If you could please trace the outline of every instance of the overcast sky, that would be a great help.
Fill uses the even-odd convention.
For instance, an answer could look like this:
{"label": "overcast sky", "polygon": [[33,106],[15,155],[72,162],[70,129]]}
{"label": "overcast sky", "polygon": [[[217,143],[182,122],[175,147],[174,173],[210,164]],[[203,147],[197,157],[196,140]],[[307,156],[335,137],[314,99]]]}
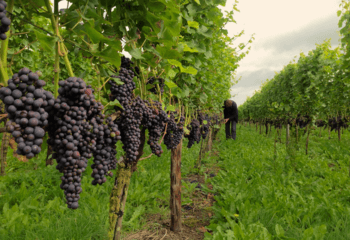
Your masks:
{"label": "overcast sky", "polygon": [[[261,83],[267,79],[272,79],[276,72],[280,72],[295,56],[299,56],[301,51],[305,53],[316,48],[315,43],[320,44],[325,40],[331,38],[332,47],[339,46],[339,35],[337,11],[341,0],[241,0],[236,7],[241,11],[233,16],[238,24],[229,24],[227,28],[231,37],[242,30],[245,30],[245,36],[237,40],[238,43],[246,43],[254,32],[255,34],[255,39],[251,45],[251,49],[249,53],[239,64],[237,71],[237,78],[241,77],[241,79],[231,90],[232,98],[239,106],[246,100],[247,96],[252,96],[255,90],[259,90]],[[227,0],[227,3],[223,10],[231,10],[235,0]]]}
{"label": "overcast sky", "polygon": [[[333,48],[339,45],[339,35],[337,11],[341,0],[241,0],[236,7],[241,11],[235,13],[234,18],[237,23],[230,24],[226,27],[231,37],[244,29],[245,35],[237,39],[237,45],[240,43],[246,43],[255,32],[255,39],[251,45],[251,49],[249,53],[239,64],[236,76],[242,79],[231,90],[232,98],[239,105],[243,103],[248,96],[252,96],[255,90],[258,90],[263,81],[270,79],[295,57],[299,55],[301,51],[306,53],[315,48],[315,43],[319,44],[330,37]],[[226,6],[221,9],[231,11],[235,0],[227,0]],[[59,8],[66,8],[66,1],[61,1]]]}

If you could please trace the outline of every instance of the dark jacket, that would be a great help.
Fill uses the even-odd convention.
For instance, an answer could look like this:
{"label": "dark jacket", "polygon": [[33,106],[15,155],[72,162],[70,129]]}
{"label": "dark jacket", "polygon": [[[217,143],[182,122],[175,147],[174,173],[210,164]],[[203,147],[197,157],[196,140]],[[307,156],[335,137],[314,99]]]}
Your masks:
{"label": "dark jacket", "polygon": [[238,110],[237,105],[233,100],[233,102],[232,106],[227,108],[225,106],[225,102],[227,101],[224,101],[224,107],[223,105],[224,111],[224,117],[225,119],[229,118],[231,122],[233,119],[233,121],[238,122]]}

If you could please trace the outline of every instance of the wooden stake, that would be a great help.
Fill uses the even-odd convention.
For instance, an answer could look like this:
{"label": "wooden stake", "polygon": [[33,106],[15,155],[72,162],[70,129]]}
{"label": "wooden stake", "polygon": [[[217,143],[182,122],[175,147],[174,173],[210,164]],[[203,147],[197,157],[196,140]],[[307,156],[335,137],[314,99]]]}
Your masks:
{"label": "wooden stake", "polygon": [[306,127],[307,134],[306,145],[306,155],[308,155],[308,147],[309,137],[309,133],[308,124]]}
{"label": "wooden stake", "polygon": [[5,175],[5,165],[7,156],[7,152],[9,144],[9,142],[11,135],[10,133],[3,133],[3,137],[1,146],[0,155],[1,168],[0,175],[3,176]]}
{"label": "wooden stake", "polygon": [[175,232],[180,232],[182,227],[181,218],[181,166],[182,144],[182,139],[176,148],[177,149],[172,149],[171,152],[171,172],[170,176],[171,180],[171,196],[170,200],[171,218],[171,222],[170,229]]}
{"label": "wooden stake", "polygon": [[259,122],[260,127],[260,131],[259,134],[261,134],[262,133],[262,129],[261,128],[262,124],[260,123]]}
{"label": "wooden stake", "polygon": [[122,160],[119,164],[115,179],[115,183],[110,195],[109,218],[109,225],[108,238],[111,240],[120,240],[121,238],[122,221],[124,216],[125,206],[131,177],[133,172],[137,170],[137,164],[140,158],[143,154],[143,150],[145,142],[145,127],[141,131],[140,141],[141,141],[138,151],[139,153],[136,160],[131,164],[127,167]]}
{"label": "wooden stake", "polygon": [[289,142],[289,136],[290,138],[289,133],[289,129],[290,125],[288,123],[286,126],[286,148],[288,146]]}

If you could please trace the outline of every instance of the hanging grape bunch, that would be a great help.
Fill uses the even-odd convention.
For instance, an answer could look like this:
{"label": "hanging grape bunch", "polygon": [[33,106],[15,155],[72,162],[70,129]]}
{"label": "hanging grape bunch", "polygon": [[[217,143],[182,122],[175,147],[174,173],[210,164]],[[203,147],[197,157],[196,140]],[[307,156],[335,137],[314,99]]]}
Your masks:
{"label": "hanging grape bunch", "polygon": [[91,165],[93,171],[91,175],[94,179],[92,182],[93,185],[99,184],[103,184],[107,180],[105,176],[109,176],[112,177],[113,173],[109,171],[117,168],[116,167],[117,162],[116,155],[117,153],[115,144],[116,145],[117,141],[121,139],[120,132],[117,125],[114,123],[110,117],[104,120],[105,115],[101,114],[91,120],[92,128],[93,126],[92,133],[88,135],[93,135],[96,143],[96,147],[93,151],[94,160],[94,164]]}
{"label": "hanging grape bunch", "polygon": [[138,66],[134,67],[131,65],[134,65],[134,61],[133,63],[129,58],[127,58],[124,56],[122,56],[121,59],[121,67],[127,69],[131,70],[138,75],[140,74],[140,72]]}
{"label": "hanging grape bunch", "polygon": [[[165,84],[164,85],[164,80],[165,79],[161,78],[150,77],[147,82],[147,84],[154,84],[158,84],[160,89],[161,94],[165,93],[164,92],[164,88]],[[158,94],[158,90],[156,85],[154,87],[149,89],[149,91],[155,94]]]}
{"label": "hanging grape bunch", "polygon": [[139,154],[138,151],[141,143],[140,139],[141,135],[141,127],[147,128],[149,131],[149,138],[148,143],[154,154],[160,156],[163,151],[157,141],[158,141],[164,128],[165,124],[168,120],[166,113],[161,108],[161,104],[155,101],[151,102],[145,101],[138,97],[135,98],[133,91],[136,87],[135,83],[133,81],[134,73],[131,66],[132,62],[128,58],[122,57],[122,64],[118,75],[113,76],[111,77],[118,78],[125,84],[119,86],[113,79],[108,82],[111,86],[110,100],[113,101],[116,99],[119,101],[123,108],[116,107],[116,110],[120,110],[121,114],[115,121],[119,128],[121,135],[121,139],[126,156],[125,157],[125,163],[129,164],[136,160]]}
{"label": "hanging grape bunch", "polygon": [[168,150],[173,149],[175,149],[180,142],[182,138],[183,134],[183,126],[185,119],[184,115],[180,117],[180,120],[177,124],[173,113],[171,113],[170,119],[167,126],[166,134],[164,138],[164,143],[167,147]]}
{"label": "hanging grape bunch", "polygon": [[205,139],[209,132],[210,123],[210,119],[207,113],[205,116],[202,113],[201,115],[202,119],[201,130],[202,138]]}
{"label": "hanging grape bunch", "polygon": [[149,139],[147,143],[149,144],[153,154],[157,155],[159,158],[163,152],[159,143],[158,142],[164,130],[166,124],[169,120],[166,113],[162,110],[162,104],[156,101],[147,102],[149,101],[144,101],[144,102],[147,107],[148,111],[145,111],[144,113],[142,125],[148,128],[149,135]]}
{"label": "hanging grape bunch", "polygon": [[45,132],[44,128],[48,125],[49,112],[55,102],[54,97],[51,93],[42,89],[42,87],[46,84],[44,80],[39,80],[39,76],[35,73],[31,72],[28,68],[24,68],[14,75],[8,81],[8,86],[0,88],[0,99],[5,103],[5,110],[8,114],[9,121],[7,122],[6,127],[7,131],[11,133],[18,145],[17,148],[17,154],[26,156],[29,159],[33,157],[41,151],[41,146]]}
{"label": "hanging grape bunch", "polygon": [[188,127],[190,130],[190,134],[184,137],[188,138],[189,142],[188,143],[187,148],[191,148],[192,146],[195,142],[199,143],[201,138],[200,126],[200,122],[196,119],[193,119],[191,123],[190,122],[190,127]]}
{"label": "hanging grape bunch", "polygon": [[[116,99],[119,101],[122,106],[124,106],[128,105],[133,97],[133,91],[136,87],[135,83],[133,81],[134,74],[132,70],[122,67],[121,68],[119,72],[119,75],[113,75],[110,77],[114,78],[118,78],[125,84],[121,85],[118,85],[113,79],[108,81],[108,82],[111,86],[110,91],[111,89],[110,100],[113,101]],[[120,108],[116,106],[116,110],[120,110]]]}
{"label": "hanging grape bunch", "polygon": [[6,32],[9,31],[10,26],[11,22],[11,21],[6,15],[7,10],[6,12],[7,3],[5,2],[6,1],[0,0],[0,17],[1,21],[0,32],[0,39],[3,40],[7,39],[7,37]]}
{"label": "hanging grape bunch", "polygon": [[114,144],[120,139],[118,127],[108,118],[105,125],[103,120],[105,116],[100,112],[103,108],[102,104],[94,99],[93,91],[90,86],[86,86],[85,82],[81,78],[71,77],[66,80],[59,82],[59,96],[55,101],[54,108],[50,114],[50,124],[48,129],[49,137],[48,144],[52,146],[53,156],[58,163],[56,167],[60,172],[64,174],[61,178],[62,182],[60,187],[63,189],[66,196],[68,207],[74,209],[78,208],[79,194],[82,192],[81,183],[82,172],[86,170],[88,159],[94,156],[93,173],[93,184],[103,184],[106,180],[105,175],[109,174],[108,171],[116,167]]}

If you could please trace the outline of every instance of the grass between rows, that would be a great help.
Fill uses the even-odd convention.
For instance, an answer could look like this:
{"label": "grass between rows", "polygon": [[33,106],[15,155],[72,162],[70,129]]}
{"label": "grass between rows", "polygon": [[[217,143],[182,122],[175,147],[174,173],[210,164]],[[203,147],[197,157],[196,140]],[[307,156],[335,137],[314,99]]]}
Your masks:
{"label": "grass between rows", "polygon": [[[285,130],[282,131],[281,142],[276,144],[276,156],[274,146],[275,129],[269,136],[258,134],[253,127],[238,125],[236,141],[224,139],[223,128],[219,135],[221,141],[213,142],[218,156],[206,157],[199,172],[213,185],[212,189],[205,187],[202,191],[213,194],[216,202],[212,208],[214,215],[208,228],[211,233],[206,233],[206,239],[350,239],[350,230],[346,227],[350,224],[349,163],[349,152],[347,144],[350,138],[349,130],[345,130],[340,143],[337,139],[337,135],[333,132],[328,140],[328,131],[322,131],[320,138],[318,130],[310,133],[309,155],[305,155],[305,147],[306,135],[301,135],[298,146],[299,150],[291,148],[287,153],[285,143]],[[8,154],[8,175],[0,178],[0,239],[106,239],[108,224],[108,202],[113,180],[109,179],[103,186],[91,186],[91,169],[87,168],[82,181],[83,191],[79,202],[80,208],[74,211],[66,208],[63,191],[59,187],[61,174],[52,166],[45,167],[45,151],[26,164],[13,159],[11,149]],[[165,151],[161,158],[152,157],[139,163],[138,170],[132,177],[123,224],[123,233],[134,232],[144,228],[148,216],[154,214],[169,215],[170,174],[170,151]],[[187,149],[185,140],[182,158],[182,171],[183,179],[197,171],[193,167],[197,160],[200,144],[194,145],[191,149]],[[192,199],[195,183],[191,184],[183,181],[183,205],[193,205]],[[209,179],[204,173],[206,168],[213,166],[218,161],[217,165],[222,169],[216,177]]]}
{"label": "grass between rows", "polygon": [[[101,186],[91,186],[92,179],[90,175],[92,171],[89,166],[83,175],[82,184],[83,191],[79,203],[80,207],[76,210],[71,210],[66,207],[63,190],[59,188],[61,175],[55,167],[56,163],[52,166],[45,167],[46,152],[44,151],[28,162],[20,162],[13,155],[11,148],[8,153],[7,166],[7,175],[0,178],[0,239],[4,240],[9,239],[14,240],[35,239],[56,240],[107,239],[109,200],[109,196],[114,180],[110,178]],[[154,156],[139,163],[137,172],[133,174],[128,194],[125,214],[123,221],[123,233],[134,232],[143,228],[149,215],[154,214],[169,216],[170,184],[170,153],[163,144],[164,153],[159,158]],[[184,177],[194,171],[199,172],[193,168],[197,160],[200,144],[195,144],[191,149],[187,149],[187,140],[184,140],[182,156],[182,173]],[[184,182],[182,201],[184,205],[193,203],[191,197],[197,183]],[[149,146],[145,145],[146,155],[150,154]],[[199,171],[203,175],[204,165]],[[118,151],[118,158],[123,152]],[[122,148],[118,142],[118,149]]]}
{"label": "grass between rows", "polygon": [[322,130],[320,138],[318,129],[310,132],[309,155],[305,154],[306,133],[300,137],[298,147],[293,147],[286,151],[285,140],[285,129],[282,130],[282,143],[277,143],[275,156],[274,141],[276,130],[272,130],[270,137],[256,132],[255,127],[244,127],[239,124],[236,141],[223,141],[220,147],[219,166],[222,170],[211,182],[213,186],[212,192],[218,193],[213,209],[215,214],[208,229],[212,230],[213,234],[206,233],[206,239],[327,239],[331,240],[350,239],[350,213],[349,148],[348,144],[350,137],[349,130],[345,130],[340,143],[336,133],[332,132],[329,140],[327,130]]}

